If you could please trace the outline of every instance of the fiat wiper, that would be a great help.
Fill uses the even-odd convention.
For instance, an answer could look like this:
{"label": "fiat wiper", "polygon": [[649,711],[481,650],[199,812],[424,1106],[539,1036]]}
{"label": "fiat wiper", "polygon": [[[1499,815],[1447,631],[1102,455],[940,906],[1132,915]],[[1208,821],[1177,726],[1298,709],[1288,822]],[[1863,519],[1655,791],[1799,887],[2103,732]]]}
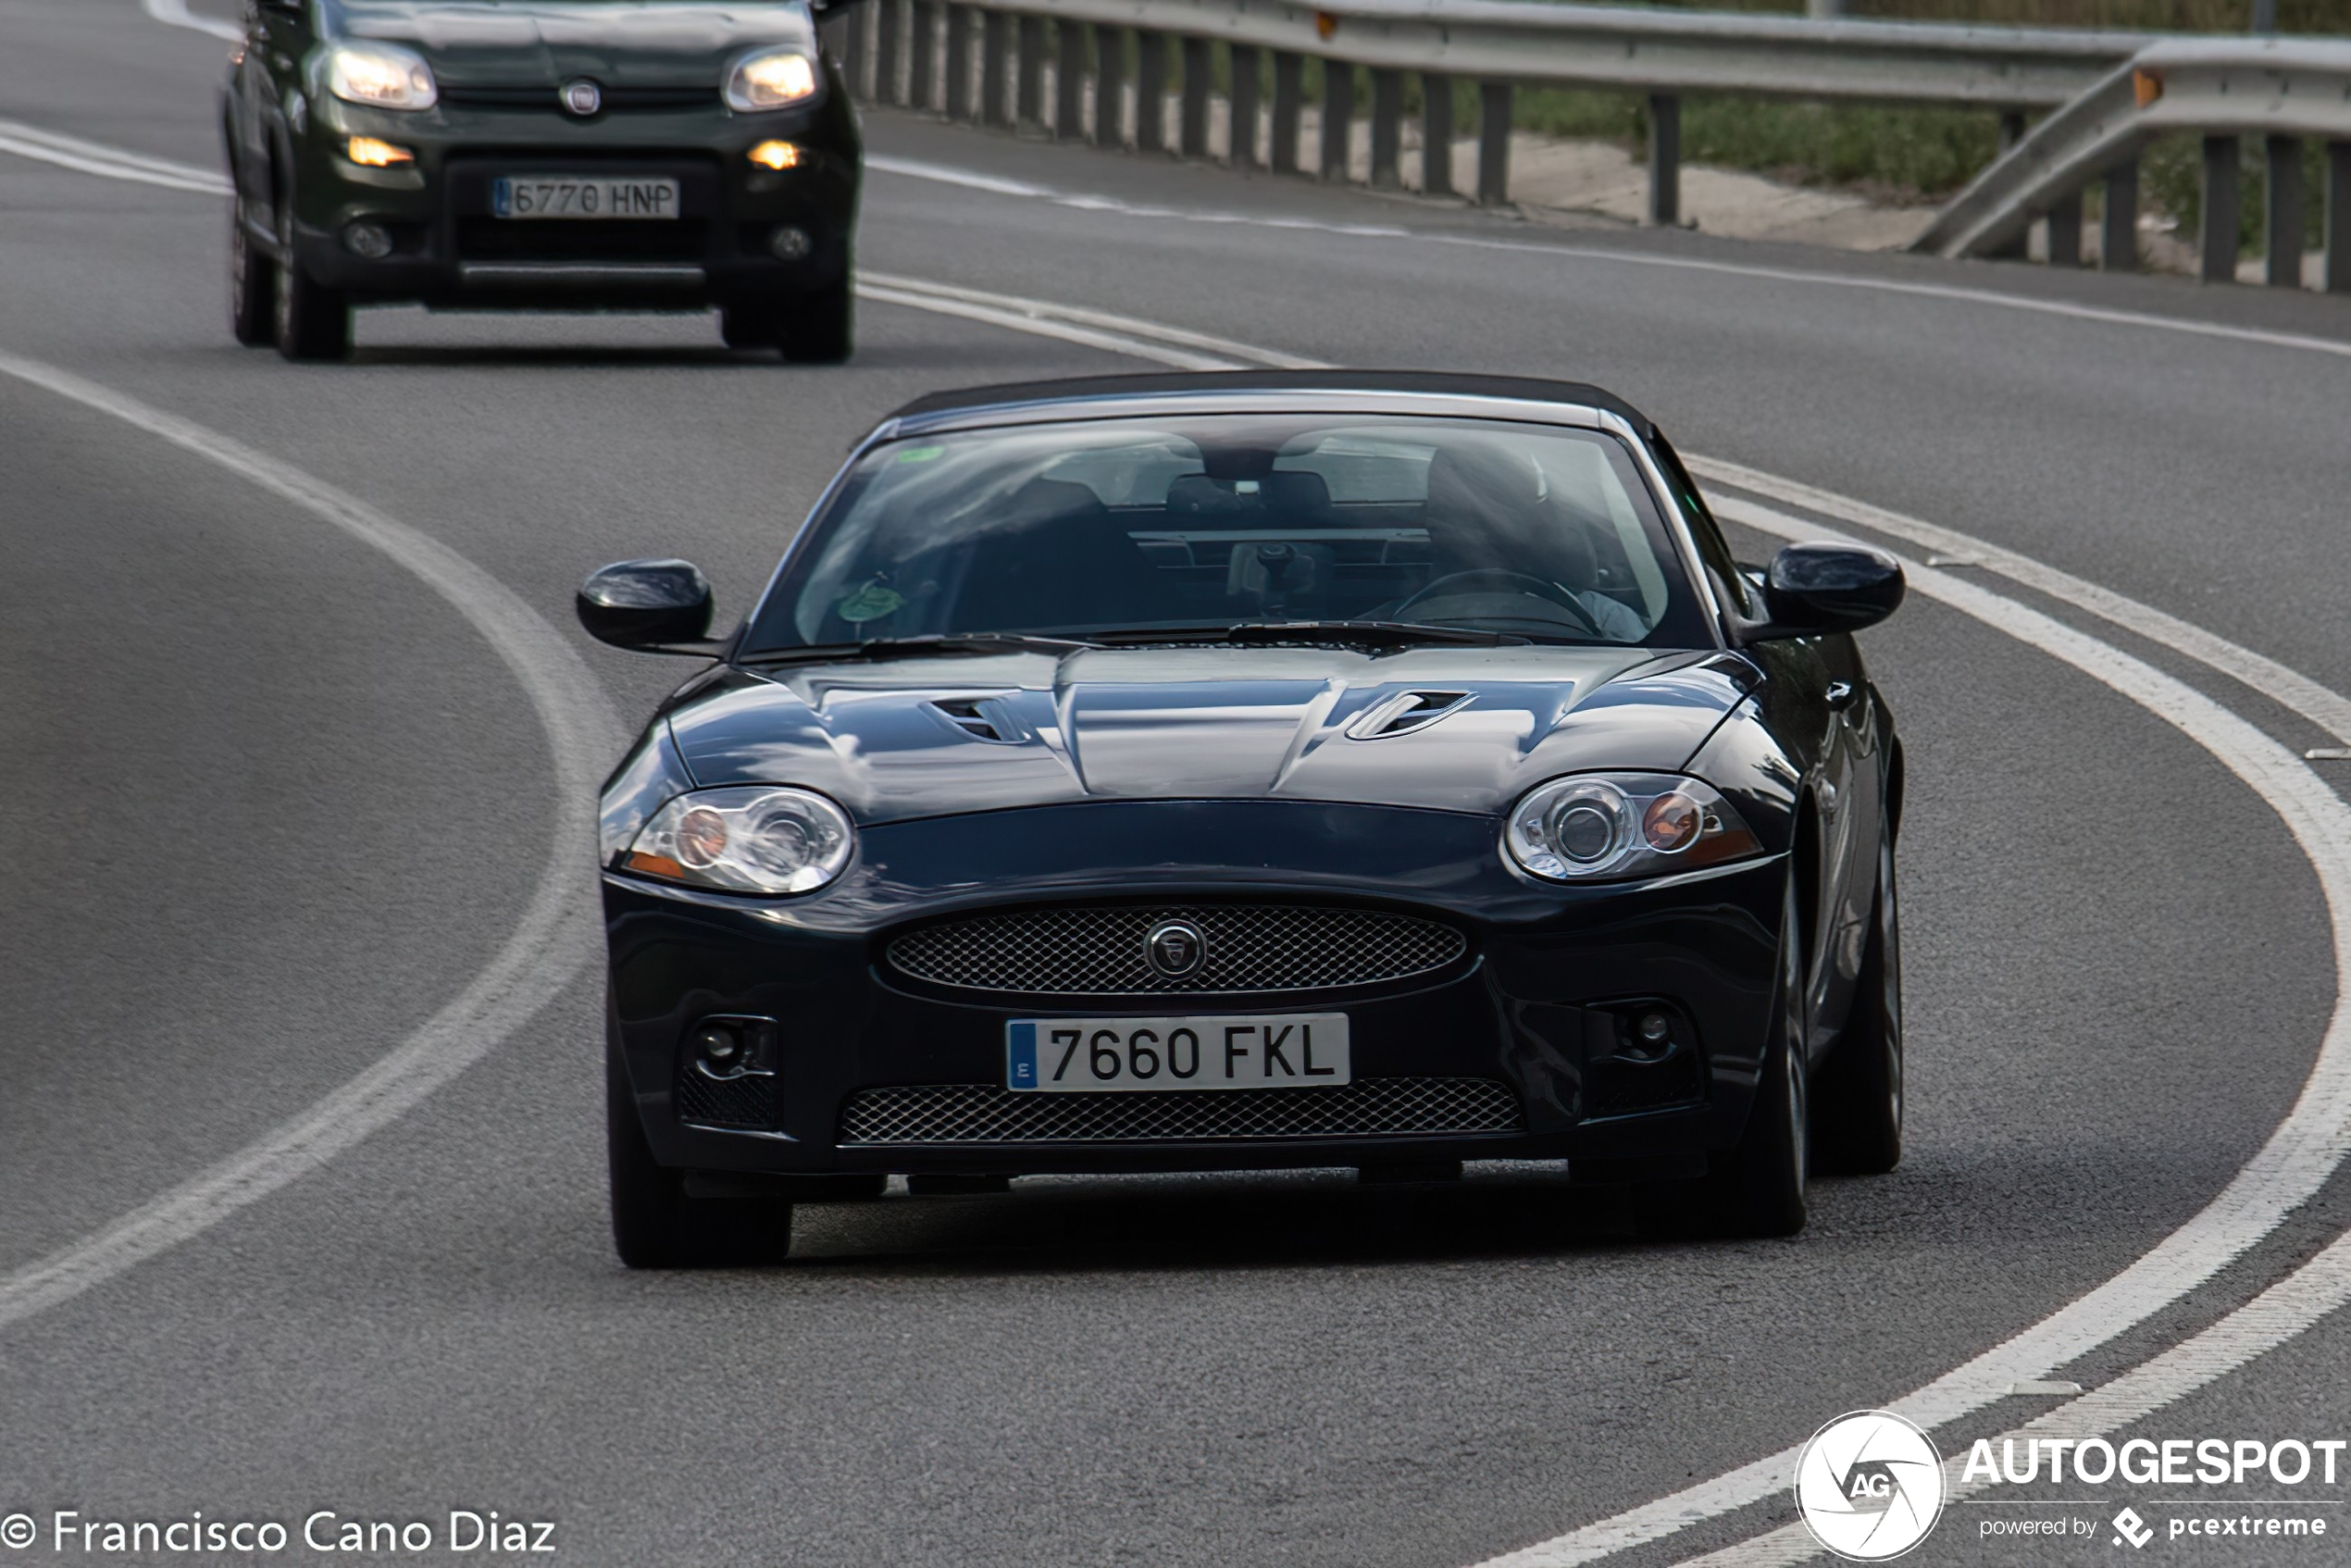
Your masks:
{"label": "fiat wiper", "polygon": [[762,650],[740,656],[740,663],[762,665],[791,663],[897,659],[945,655],[1031,652],[1064,655],[1100,646],[1083,640],[1013,633],[977,632],[930,634]]}

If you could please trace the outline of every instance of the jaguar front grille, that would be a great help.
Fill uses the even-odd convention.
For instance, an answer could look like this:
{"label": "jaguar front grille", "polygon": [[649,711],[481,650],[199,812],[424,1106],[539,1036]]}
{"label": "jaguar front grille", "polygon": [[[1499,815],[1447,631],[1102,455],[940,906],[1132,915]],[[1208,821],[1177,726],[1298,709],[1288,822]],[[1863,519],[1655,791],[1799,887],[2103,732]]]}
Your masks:
{"label": "jaguar front grille", "polygon": [[[909,977],[956,989],[1025,994],[1094,995],[1252,993],[1327,989],[1390,982],[1441,971],[1461,961],[1468,948],[1462,932],[1436,921],[1377,910],[1289,905],[1188,904],[1184,905],[1076,907],[993,913],[925,927],[899,937],[887,948],[889,965]],[[1187,927],[1198,939],[1192,964],[1176,973],[1153,961],[1153,935],[1172,926]]]}

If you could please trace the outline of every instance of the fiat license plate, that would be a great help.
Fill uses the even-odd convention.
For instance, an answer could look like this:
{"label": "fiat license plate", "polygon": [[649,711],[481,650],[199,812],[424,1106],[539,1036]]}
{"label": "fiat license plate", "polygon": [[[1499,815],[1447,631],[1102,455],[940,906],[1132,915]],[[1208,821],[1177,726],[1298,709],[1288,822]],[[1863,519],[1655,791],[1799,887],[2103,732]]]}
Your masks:
{"label": "fiat license plate", "polygon": [[491,186],[491,211],[502,219],[677,219],[680,215],[679,181],[669,178],[619,178],[582,175],[534,175],[494,178]]}
{"label": "fiat license plate", "polygon": [[1350,1082],[1348,1018],[1342,1014],[1243,1016],[1010,1020],[1007,1026],[1007,1088],[1030,1091],[1176,1091],[1339,1086]]}

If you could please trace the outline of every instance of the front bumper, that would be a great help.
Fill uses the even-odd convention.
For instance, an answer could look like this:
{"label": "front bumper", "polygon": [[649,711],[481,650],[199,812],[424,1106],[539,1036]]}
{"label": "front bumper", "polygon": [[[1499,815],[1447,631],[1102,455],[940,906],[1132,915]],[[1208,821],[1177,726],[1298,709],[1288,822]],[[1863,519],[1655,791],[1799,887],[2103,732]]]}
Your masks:
{"label": "front bumper", "polygon": [[[312,279],[364,303],[422,303],[437,308],[610,308],[696,310],[740,302],[775,303],[839,283],[849,272],[860,182],[861,147],[845,95],[834,93],[810,109],[738,117],[719,106],[620,113],[575,122],[552,105],[492,109],[445,104],[422,113],[394,114],[331,101],[317,106],[295,182],[292,250]],[[518,221],[492,217],[490,186],[497,177],[537,173],[670,178],[679,182],[680,216],[663,220]],[[351,136],[375,137],[414,152],[415,163],[386,168],[360,167],[342,156]],[[751,164],[750,149],[773,139],[800,148],[802,163],[780,172]],[[376,258],[357,254],[347,239],[355,224],[372,225],[391,237],[391,254]],[[806,255],[781,260],[772,241],[786,227],[807,236]],[[254,236],[274,249],[275,235]]]}
{"label": "front bumper", "polygon": [[[687,896],[620,875],[604,877],[613,1035],[656,1158],[668,1166],[742,1172],[1045,1173],[1265,1168],[1471,1158],[1686,1163],[1736,1141],[1767,1040],[1785,865],[1779,857],[1658,882],[1590,889],[1539,885],[1502,865],[1491,821],[1447,813],[1286,803],[1102,803],[890,825],[865,830],[856,864],[836,887],[807,900],[766,903]],[[889,941],[911,925],[996,909],[1163,903],[1266,903],[1382,909],[1434,919],[1464,933],[1468,951],[1434,975],[1336,991],[1069,999],[954,991],[906,977],[888,958]],[[1003,1090],[1009,1019],[1330,1012],[1348,1014],[1357,1096],[1394,1106],[1436,1092],[1479,1101],[1474,1130],[1384,1131],[1377,1114],[1303,1114],[1295,1100],[1255,1117],[1200,1119],[1201,1104],[1246,1092],[1329,1096],[1325,1089],[1158,1095],[1169,1115],[1127,1114],[1113,1136],[1033,1115],[1037,1101],[1133,1101],[1141,1096],[1009,1095]],[[711,1018],[772,1019],[772,1077],[715,1098],[691,1060],[690,1035]],[[1651,1063],[1626,1053],[1620,1022],[1636,1005],[1661,1002],[1685,1022],[1673,1054]],[[922,1119],[919,1089],[1022,1114]],[[951,1141],[903,1128],[957,1128]]]}

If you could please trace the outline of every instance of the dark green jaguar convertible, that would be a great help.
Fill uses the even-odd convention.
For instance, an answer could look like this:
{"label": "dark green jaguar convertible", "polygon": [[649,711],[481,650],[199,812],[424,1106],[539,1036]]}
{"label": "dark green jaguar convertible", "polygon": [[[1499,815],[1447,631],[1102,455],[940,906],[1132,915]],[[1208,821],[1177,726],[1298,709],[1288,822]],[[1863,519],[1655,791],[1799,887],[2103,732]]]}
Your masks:
{"label": "dark green jaguar convertible", "polygon": [[247,0],[247,37],[232,56],[223,124],[232,184],[231,316],[237,340],[303,360],[346,356],[355,305],[419,303],[435,309],[720,311],[725,342],[809,362],[841,362],[852,351],[853,234],[862,166],[858,127],[839,69],[819,46],[815,21],[840,0]]}

